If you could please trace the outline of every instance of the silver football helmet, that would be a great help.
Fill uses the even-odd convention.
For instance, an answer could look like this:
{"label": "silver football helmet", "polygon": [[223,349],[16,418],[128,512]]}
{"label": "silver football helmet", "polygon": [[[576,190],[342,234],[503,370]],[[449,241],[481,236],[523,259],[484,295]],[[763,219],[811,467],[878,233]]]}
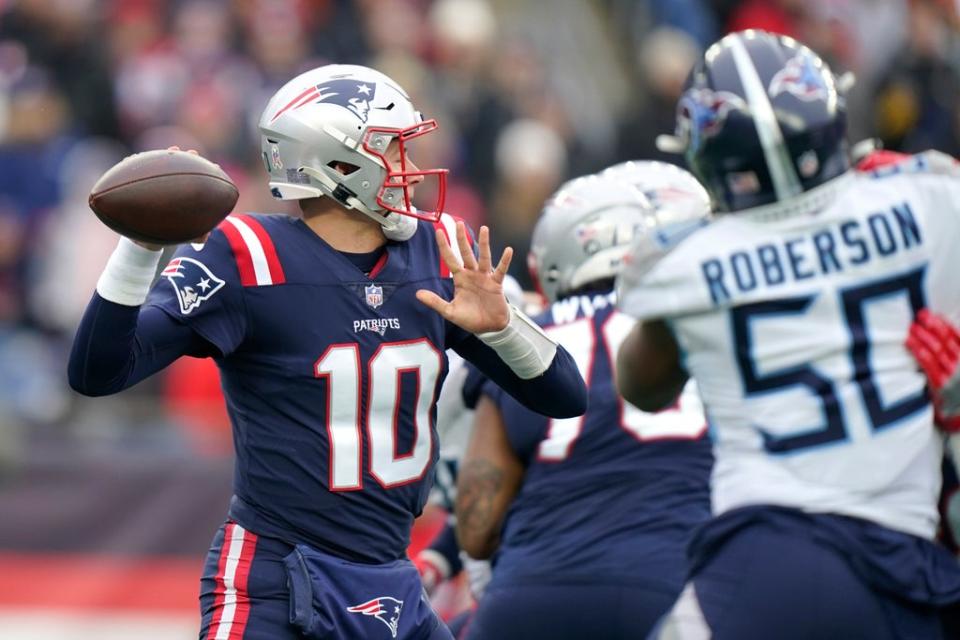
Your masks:
{"label": "silver football helmet", "polygon": [[601,175],[622,181],[633,186],[646,196],[657,211],[659,216],[667,218],[661,222],[668,223],[670,217],[683,214],[701,212],[705,217],[710,215],[710,199],[707,191],[691,173],[677,166],[665,162],[642,160],[625,162],[614,165],[602,171]]}
{"label": "silver football helmet", "polygon": [[[269,185],[273,197],[286,200],[328,196],[348,209],[355,209],[381,223],[388,238],[406,240],[416,231],[416,219],[439,220],[445,195],[446,169],[419,170],[408,158],[406,145],[409,141],[432,131],[438,126],[435,120],[424,120],[404,90],[387,76],[367,67],[352,65],[326,65],[301,74],[282,87],[269,101],[260,118],[262,157],[269,175]],[[430,211],[418,210],[411,202],[414,183],[427,176],[437,176],[437,202]],[[396,151],[387,148],[396,141]]]}
{"label": "silver football helmet", "polygon": [[618,297],[622,299],[625,292],[636,286],[640,286],[647,271],[684,239],[711,220],[711,202],[707,191],[691,173],[672,164],[656,161],[629,161],[607,168],[600,175],[630,186],[644,195],[654,208],[654,213],[649,218],[647,232],[638,234],[629,252],[624,258],[617,282]]}
{"label": "silver football helmet", "polygon": [[615,277],[635,235],[648,225],[655,212],[649,200],[636,189],[619,180],[599,175],[590,175],[568,181],[548,200],[533,231],[527,265],[539,291],[551,303],[587,284]]}

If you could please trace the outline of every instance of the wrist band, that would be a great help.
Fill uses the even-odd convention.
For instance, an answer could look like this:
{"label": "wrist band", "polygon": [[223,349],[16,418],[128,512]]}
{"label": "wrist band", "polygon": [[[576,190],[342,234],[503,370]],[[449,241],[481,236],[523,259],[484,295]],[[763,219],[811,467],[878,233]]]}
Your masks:
{"label": "wrist band", "polygon": [[128,306],[139,306],[144,303],[155,275],[163,251],[147,249],[122,236],[117,246],[111,255],[97,283],[96,291],[102,298],[115,303]]}
{"label": "wrist band", "polygon": [[556,353],[557,344],[548,337],[539,326],[514,306],[510,305],[510,319],[506,327],[500,331],[477,334],[478,338],[497,352],[501,358],[520,379],[530,379],[542,375],[549,367]]}

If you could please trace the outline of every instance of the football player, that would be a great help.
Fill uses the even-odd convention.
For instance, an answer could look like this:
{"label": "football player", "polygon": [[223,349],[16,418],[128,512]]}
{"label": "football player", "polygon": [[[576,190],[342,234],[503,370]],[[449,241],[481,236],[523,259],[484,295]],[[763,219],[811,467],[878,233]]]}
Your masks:
{"label": "football player", "polygon": [[[110,258],[77,333],[69,365],[70,385],[86,395],[104,395],[128,388],[182,356],[213,357],[218,364],[234,432],[237,460],[233,495],[225,525],[216,534],[201,581],[202,638],[290,639],[299,638],[444,638],[450,636],[423,597],[419,574],[406,556],[411,526],[430,490],[436,458],[435,399],[447,369],[445,348],[452,348],[536,410],[564,418],[584,411],[587,394],[571,357],[505,301],[500,287],[511,254],[492,265],[487,229],[481,227],[476,256],[463,225],[442,212],[444,170],[419,170],[406,152],[410,141],[436,128],[436,121],[422,119],[403,90],[387,76],[365,67],[330,65],[299,75],[273,95],[260,120],[263,157],[274,197],[300,201],[303,217],[232,215],[213,231],[204,245],[182,246],[150,289],[160,252],[124,239]],[[419,210],[411,203],[415,186],[428,175],[440,181],[433,210]]]}
{"label": "football player", "polygon": [[716,460],[711,482],[714,519],[699,531],[691,546],[691,580],[654,637],[723,640],[737,638],[939,638],[937,607],[960,599],[960,567],[946,550],[934,544],[942,451],[924,381],[903,345],[913,317],[923,305],[954,313],[960,310],[954,254],[960,238],[960,182],[952,163],[935,154],[922,154],[897,165],[863,173],[849,171],[844,96],[828,66],[810,49],[790,38],[757,31],[730,34],[710,47],[693,69],[677,107],[677,134],[663,139],[664,146],[684,153],[689,167],[712,194],[715,221],[685,237],[646,237],[637,247],[618,285],[620,309],[642,320],[621,345],[617,378],[624,397],[651,411],[668,406],[690,377],[696,380],[710,421]]}
{"label": "football player", "polygon": [[550,305],[536,321],[573,355],[589,388],[589,408],[585,416],[561,420],[539,415],[512,400],[496,384],[487,383],[476,409],[475,426],[459,473],[456,516],[458,537],[464,549],[475,558],[494,557],[493,574],[466,637],[503,640],[527,638],[643,638],[680,593],[686,574],[685,548],[695,527],[709,518],[708,480],[712,461],[701,404],[692,383],[678,393],[672,406],[659,413],[645,413],[627,404],[617,395],[613,378],[613,357],[633,321],[614,310],[613,278],[636,233],[670,233],[673,228],[702,225],[709,214],[708,196],[692,176],[677,168],[659,163],[632,163],[600,176],[581,177],[562,186],[546,205],[533,233],[529,262],[534,280]]}

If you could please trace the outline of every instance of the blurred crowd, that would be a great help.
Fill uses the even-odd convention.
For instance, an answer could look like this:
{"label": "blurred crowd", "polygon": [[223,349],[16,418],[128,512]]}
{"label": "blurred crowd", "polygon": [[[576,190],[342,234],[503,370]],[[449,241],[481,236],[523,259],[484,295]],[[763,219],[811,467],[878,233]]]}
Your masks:
{"label": "blurred crowd", "polygon": [[189,425],[179,443],[204,451],[227,451],[225,420],[208,363],[183,362],[111,404],[83,402],[66,389],[64,365],[72,334],[116,237],[89,212],[86,198],[97,176],[128,153],[173,145],[194,149],[223,166],[241,189],[238,210],[294,213],[296,208],[270,198],[259,156],[258,117],[269,96],[297,73],[330,62],[367,64],[389,74],[409,91],[422,112],[442,126],[415,149],[418,165],[451,169],[446,208],[475,224],[489,223],[496,243],[519,251],[512,270],[524,283],[527,237],[544,200],[564,179],[631,158],[680,159],[663,156],[654,146],[655,135],[672,131],[676,101],[689,68],[705,46],[729,30],[757,27],[796,36],[824,55],[837,71],[853,71],[859,79],[849,98],[852,140],[878,137],[887,148],[910,151],[932,148],[960,154],[960,43],[956,0],[304,0],[0,0],[0,469],[26,433],[54,429],[110,434],[148,425]]}

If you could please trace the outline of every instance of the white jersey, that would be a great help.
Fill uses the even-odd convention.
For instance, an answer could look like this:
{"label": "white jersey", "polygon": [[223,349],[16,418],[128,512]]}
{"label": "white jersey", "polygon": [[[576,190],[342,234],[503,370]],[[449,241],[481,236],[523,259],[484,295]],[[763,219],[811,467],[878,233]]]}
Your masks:
{"label": "white jersey", "polygon": [[696,379],[709,416],[716,459],[712,482],[714,514],[747,505],[773,504],[858,517],[929,539],[936,531],[942,440],[932,425],[932,409],[925,392],[925,379],[903,344],[915,312],[925,306],[960,321],[960,175],[952,159],[930,152],[868,174],[849,173],[801,197],[789,212],[782,205],[724,216],[689,236],[651,265],[649,257],[637,256],[627,266],[620,283],[622,310],[641,319],[666,319],[674,331],[688,371]]}

